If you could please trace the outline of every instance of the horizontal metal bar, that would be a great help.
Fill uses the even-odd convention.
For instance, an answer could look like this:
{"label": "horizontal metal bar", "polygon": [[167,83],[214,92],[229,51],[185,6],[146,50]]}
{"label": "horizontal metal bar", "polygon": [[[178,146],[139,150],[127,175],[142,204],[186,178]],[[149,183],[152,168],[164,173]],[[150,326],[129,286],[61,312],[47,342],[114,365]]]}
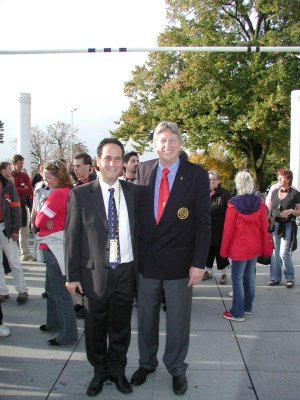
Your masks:
{"label": "horizontal metal bar", "polygon": [[118,52],[120,53],[129,52],[133,53],[144,52],[148,53],[153,52],[161,53],[166,52],[223,52],[246,53],[260,52],[263,53],[269,52],[282,53],[300,53],[300,46],[275,46],[271,47],[249,46],[200,46],[198,47],[158,47],[136,48],[128,48],[124,47],[116,48],[96,48],[74,49],[44,49],[12,50],[0,50],[0,55],[14,55],[47,54],[68,54],[91,53],[113,53]]}

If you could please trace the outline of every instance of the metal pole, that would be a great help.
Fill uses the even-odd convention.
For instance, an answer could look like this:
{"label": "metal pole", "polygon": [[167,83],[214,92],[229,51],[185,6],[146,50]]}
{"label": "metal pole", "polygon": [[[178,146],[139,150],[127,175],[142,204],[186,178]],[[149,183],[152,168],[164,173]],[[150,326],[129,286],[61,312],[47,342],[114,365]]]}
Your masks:
{"label": "metal pole", "polygon": [[25,50],[0,50],[0,55],[14,55],[37,54],[58,54],[93,53],[132,52],[136,53],[139,52],[155,52],[159,53],[168,52],[224,52],[247,53],[264,53],[268,52],[281,53],[300,53],[300,46],[274,46],[270,47],[258,46],[208,46],[186,47],[158,47],[136,48],[129,48],[125,47],[115,48],[95,48],[73,49],[54,49],[44,50],[46,49],[33,50],[29,49]]}

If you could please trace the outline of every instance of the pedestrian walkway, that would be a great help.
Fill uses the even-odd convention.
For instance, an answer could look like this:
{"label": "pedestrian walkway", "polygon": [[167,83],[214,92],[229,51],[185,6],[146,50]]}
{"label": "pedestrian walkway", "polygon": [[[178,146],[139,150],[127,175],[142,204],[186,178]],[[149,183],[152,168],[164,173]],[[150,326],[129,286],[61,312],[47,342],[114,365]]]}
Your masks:
{"label": "pedestrian walkway", "polygon": [[[269,288],[267,284],[269,276],[269,267],[258,265],[257,269],[256,292],[253,314],[246,317],[246,321],[242,323],[226,321],[221,314],[230,308],[231,299],[228,295],[231,289],[231,280],[226,286],[218,285],[220,275],[216,270],[216,277],[194,288],[190,344],[187,360],[189,367],[187,373],[189,388],[182,398],[199,400],[271,400],[282,399],[300,400],[300,254],[298,250],[292,255],[296,266],[296,285],[292,290],[282,286]],[[7,278],[11,297],[3,303],[4,323],[12,330],[12,336],[0,339],[0,398],[4,400],[38,400],[42,399],[77,400],[87,398],[86,389],[93,375],[93,369],[87,361],[85,353],[83,321],[78,319],[79,341],[76,346],[57,348],[50,348],[46,342],[54,335],[40,332],[39,326],[45,323],[45,314],[46,300],[40,296],[44,289],[45,267],[42,263],[22,262],[29,291],[30,297],[26,305],[18,305],[11,277]],[[165,338],[165,313],[161,310],[159,366],[155,373],[149,375],[145,384],[135,388],[132,394],[127,397],[133,400],[163,400],[176,398],[172,390],[172,381],[163,364],[162,360]],[[129,379],[138,366],[137,333],[137,309],[133,309],[132,322],[132,338],[128,356],[128,365],[126,374]],[[102,391],[96,398],[108,400],[126,398],[117,391],[114,384],[106,382]]]}

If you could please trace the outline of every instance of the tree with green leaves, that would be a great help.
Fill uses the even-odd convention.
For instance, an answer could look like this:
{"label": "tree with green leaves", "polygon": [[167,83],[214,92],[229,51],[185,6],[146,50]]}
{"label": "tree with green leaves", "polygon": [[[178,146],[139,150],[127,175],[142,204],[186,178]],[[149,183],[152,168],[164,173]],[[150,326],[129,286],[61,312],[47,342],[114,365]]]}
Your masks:
{"label": "tree with green leaves", "polygon": [[0,143],[4,143],[4,124],[0,119]]}
{"label": "tree with green leaves", "polygon": [[[253,171],[258,186],[262,191],[279,166],[288,166],[290,121],[290,91],[299,87],[300,77],[299,55],[288,53],[169,53],[151,53],[145,65],[134,70],[132,80],[125,85],[125,93],[130,99],[129,109],[122,114],[118,128],[111,134],[125,141],[132,140],[140,153],[148,150],[156,124],[162,120],[171,120],[177,123],[184,134],[184,147],[194,152],[200,150],[209,151],[212,143],[220,143],[227,151],[235,167],[239,168],[241,163]],[[167,0],[170,24],[159,37],[158,44],[163,46],[292,46],[300,43],[300,13],[299,0]],[[268,169],[268,177],[264,179],[265,164],[269,159],[270,154],[275,155],[276,165]]]}

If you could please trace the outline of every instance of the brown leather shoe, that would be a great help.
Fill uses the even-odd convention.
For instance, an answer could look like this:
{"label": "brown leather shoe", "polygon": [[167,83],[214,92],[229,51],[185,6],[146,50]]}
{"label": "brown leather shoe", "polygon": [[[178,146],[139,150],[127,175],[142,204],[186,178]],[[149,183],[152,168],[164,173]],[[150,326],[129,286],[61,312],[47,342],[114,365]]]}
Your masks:
{"label": "brown leather shoe", "polygon": [[227,284],[227,275],[226,274],[222,274],[222,275],[219,282],[220,284],[225,285]]}
{"label": "brown leather shoe", "polygon": [[204,273],[203,278],[202,280],[204,281],[210,279],[212,279],[213,275],[212,277],[212,272],[210,272],[206,270]]}

